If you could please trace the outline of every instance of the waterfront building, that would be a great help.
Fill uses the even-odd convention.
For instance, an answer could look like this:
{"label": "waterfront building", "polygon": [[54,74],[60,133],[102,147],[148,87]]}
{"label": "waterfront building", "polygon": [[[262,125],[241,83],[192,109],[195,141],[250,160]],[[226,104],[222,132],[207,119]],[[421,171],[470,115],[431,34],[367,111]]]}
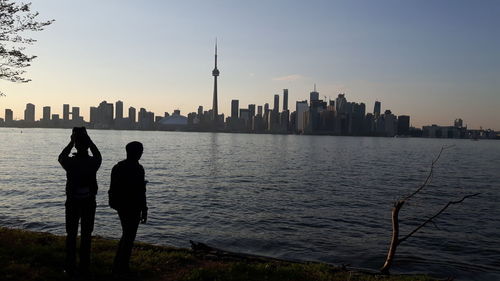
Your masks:
{"label": "waterfront building", "polygon": [[460,118],[456,119],[454,121],[454,126],[458,128],[462,128],[463,126],[463,120]]}
{"label": "waterfront building", "polygon": [[43,115],[42,120],[46,122],[50,121],[51,119],[50,120],[51,114],[51,107],[49,106],[44,106],[43,109]]}
{"label": "waterfront building", "polygon": [[257,115],[262,117],[263,113],[263,107],[262,106],[258,106],[257,109]]}
{"label": "waterfront building", "polygon": [[119,100],[115,103],[116,114],[115,117],[116,120],[121,120],[123,117],[123,102]]}
{"label": "waterfront building", "polygon": [[283,89],[283,111],[287,111],[288,109],[288,89]]}
{"label": "waterfront building", "polygon": [[13,123],[13,111],[10,109],[5,109],[5,123],[7,126]]}
{"label": "waterfront building", "polygon": [[136,123],[136,109],[133,107],[129,107],[128,112],[128,117],[129,121],[132,125]]}
{"label": "waterfront building", "polygon": [[67,123],[68,122],[69,122],[70,109],[70,105],[68,104],[63,104],[63,122]]}
{"label": "waterfront building", "polygon": [[386,110],[384,114],[384,120],[385,136],[391,137],[395,136],[397,131],[396,132],[397,126],[397,121],[396,117],[390,110]]}
{"label": "waterfront building", "polygon": [[397,126],[397,135],[409,135],[410,131],[410,116],[404,115],[400,115],[399,117],[398,115]]}
{"label": "waterfront building", "polygon": [[310,102],[319,100],[319,92],[317,92],[316,88],[316,84],[314,84],[314,89],[311,93],[310,91]]}
{"label": "waterfront building", "polygon": [[303,100],[305,101],[297,101],[296,104],[296,130],[299,134],[304,132],[304,115],[308,110],[309,108],[307,100]]}
{"label": "waterfront building", "polygon": [[273,111],[277,113],[279,112],[279,95],[274,95],[274,104]]}
{"label": "waterfront building", "polygon": [[231,119],[234,120],[238,119],[239,117],[238,113],[239,111],[239,100],[232,100],[231,103]]}
{"label": "waterfront building", "polygon": [[250,104],[248,105],[249,119],[252,119],[255,115],[255,104]]}
{"label": "waterfront building", "polygon": [[374,107],[374,111],[373,114],[375,119],[376,119],[380,117],[381,109],[381,103],[379,101],[375,101]]}
{"label": "waterfront building", "polygon": [[29,102],[26,106],[24,113],[24,121],[27,123],[32,123],[32,125],[35,121],[35,105],[30,103]]}

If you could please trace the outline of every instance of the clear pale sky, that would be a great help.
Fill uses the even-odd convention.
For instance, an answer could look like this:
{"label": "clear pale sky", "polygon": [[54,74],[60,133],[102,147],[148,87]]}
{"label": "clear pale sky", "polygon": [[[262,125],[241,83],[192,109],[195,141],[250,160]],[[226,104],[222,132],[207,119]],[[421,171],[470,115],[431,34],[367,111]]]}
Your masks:
{"label": "clear pale sky", "polygon": [[55,23],[42,32],[31,34],[39,41],[28,50],[38,56],[26,76],[34,80],[26,85],[0,81],[0,89],[8,95],[0,99],[0,116],[4,117],[4,108],[13,108],[15,118],[22,119],[25,104],[29,102],[36,104],[36,117],[40,119],[43,106],[50,105],[53,113],[62,114],[62,103],[80,107],[82,115],[88,120],[89,108],[104,100],[111,102],[122,100],[126,110],[129,106],[142,107],[161,115],[179,108],[184,115],[202,105],[206,109],[211,108],[213,80],[212,76],[214,39],[219,40],[219,111],[229,114],[231,99],[240,99],[240,105],[272,103],[274,94],[281,94],[283,88],[289,88],[289,107],[295,110],[295,100],[307,100],[315,82],[321,97],[335,98],[339,92],[345,92],[348,101],[365,102],[370,113],[375,100],[382,101],[382,110],[389,109],[397,115],[411,115],[411,124],[418,127],[430,124],[451,125],[455,118],[462,118],[470,128],[492,128],[500,131],[500,1],[488,0],[476,1],[446,0],[311,1],[273,0],[237,1],[231,0],[167,1],[91,0],[79,1],[49,0],[33,0],[32,9],[40,12],[40,19],[56,19]]}

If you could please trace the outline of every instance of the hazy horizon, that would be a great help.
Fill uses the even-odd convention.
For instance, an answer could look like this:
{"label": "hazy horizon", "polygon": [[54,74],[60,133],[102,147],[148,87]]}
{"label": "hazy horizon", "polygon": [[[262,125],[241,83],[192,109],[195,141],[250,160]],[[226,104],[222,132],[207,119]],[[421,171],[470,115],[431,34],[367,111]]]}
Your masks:
{"label": "hazy horizon", "polygon": [[27,49],[30,53],[38,56],[25,76],[33,80],[27,84],[16,84],[1,80],[0,86],[6,97],[0,98],[1,118],[6,107],[14,110],[14,118],[22,119],[26,103],[36,104],[36,120],[42,116],[42,106],[52,106],[52,113],[62,114],[62,103],[80,107],[81,116],[88,120],[90,106],[97,106],[103,99],[109,102],[124,101],[124,112],[130,106],[143,107],[159,116],[179,108],[183,115],[196,111],[200,104],[207,110],[211,108],[213,84],[213,47],[216,36],[219,42],[219,112],[229,115],[231,99],[239,99],[241,108],[251,104],[273,103],[273,97],[285,88],[289,89],[289,108],[295,110],[295,101],[308,99],[315,82],[321,97],[335,98],[339,92],[346,93],[347,101],[364,102],[368,113],[372,111],[375,100],[382,101],[382,110],[389,109],[396,115],[410,115],[414,127],[433,124],[452,125],[454,118],[462,118],[469,128],[491,128],[500,131],[500,52],[499,25],[500,1],[376,1],[271,1],[236,2],[230,1],[179,1],[169,2],[105,1],[64,2],[53,0],[33,1],[32,9],[40,12],[39,20],[56,19],[54,23],[43,31],[31,35],[39,41]]}

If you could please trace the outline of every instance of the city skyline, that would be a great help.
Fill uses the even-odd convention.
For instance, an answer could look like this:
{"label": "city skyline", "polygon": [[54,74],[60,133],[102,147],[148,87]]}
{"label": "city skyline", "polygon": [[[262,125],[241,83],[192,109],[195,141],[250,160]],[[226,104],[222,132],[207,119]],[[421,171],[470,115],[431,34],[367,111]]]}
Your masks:
{"label": "city skyline", "polygon": [[[219,42],[219,62],[225,73],[218,80],[219,113],[230,116],[231,99],[238,99],[240,105],[272,103],[273,96],[286,88],[291,101],[306,99],[315,82],[322,99],[334,98],[344,91],[352,101],[364,101],[368,106],[381,99],[383,107],[412,116],[412,124],[417,127],[432,124],[449,125],[457,118],[462,118],[469,127],[500,129],[500,116],[496,109],[500,104],[499,64],[500,56],[496,51],[500,46],[500,40],[496,34],[500,20],[494,16],[500,9],[500,5],[495,2],[474,3],[461,1],[418,1],[405,4],[383,1],[376,5],[366,1],[358,1],[353,3],[317,1],[307,4],[292,1],[282,10],[282,0],[266,5],[262,2],[232,5],[227,1],[218,1],[216,7],[204,2],[174,3],[167,4],[154,2],[147,6],[130,1],[102,3],[97,10],[94,2],[70,4],[49,0],[33,3],[33,9],[39,11],[42,19],[57,19],[53,26],[34,36],[39,41],[28,50],[38,56],[26,75],[34,81],[27,84],[14,84],[0,80],[0,85],[7,96],[0,99],[0,110],[13,109],[15,118],[22,119],[24,107],[28,103],[56,108],[61,104],[75,104],[85,110],[98,100],[123,100],[137,108],[147,108],[157,114],[178,109],[185,113],[196,111],[197,106],[211,107],[213,82],[208,75],[213,67],[213,40],[217,35]],[[107,15],[118,8],[113,23],[106,23]],[[142,21],[129,22],[132,13]],[[89,112],[82,109],[81,115],[88,120]],[[90,23],[86,18],[90,13],[96,20]],[[37,109],[36,118],[41,118],[42,111]],[[215,13],[226,16],[211,18]]]}

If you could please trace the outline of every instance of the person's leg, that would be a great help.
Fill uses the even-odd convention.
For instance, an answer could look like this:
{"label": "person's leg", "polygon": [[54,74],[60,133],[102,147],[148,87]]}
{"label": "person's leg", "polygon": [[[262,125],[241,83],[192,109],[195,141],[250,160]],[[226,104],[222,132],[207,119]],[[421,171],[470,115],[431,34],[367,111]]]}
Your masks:
{"label": "person's leg", "polygon": [[95,198],[91,198],[83,200],[82,201],[81,229],[80,257],[80,269],[83,271],[88,271],[90,264],[91,237],[94,226],[95,213],[96,209],[96,205]]}
{"label": "person's leg", "polygon": [[140,219],[140,212],[134,211],[118,211],[118,213],[122,227],[122,236],[120,240],[117,252],[115,259],[113,268],[113,272],[118,273],[123,273],[129,271],[129,263],[134,241],[136,236],[137,231]]}
{"label": "person's leg", "polygon": [[65,206],[65,212],[66,234],[67,232],[66,241],[66,260],[65,269],[68,274],[73,274],[76,266],[76,240],[78,231],[78,227],[80,215],[78,203],[71,199],[67,199]]}

